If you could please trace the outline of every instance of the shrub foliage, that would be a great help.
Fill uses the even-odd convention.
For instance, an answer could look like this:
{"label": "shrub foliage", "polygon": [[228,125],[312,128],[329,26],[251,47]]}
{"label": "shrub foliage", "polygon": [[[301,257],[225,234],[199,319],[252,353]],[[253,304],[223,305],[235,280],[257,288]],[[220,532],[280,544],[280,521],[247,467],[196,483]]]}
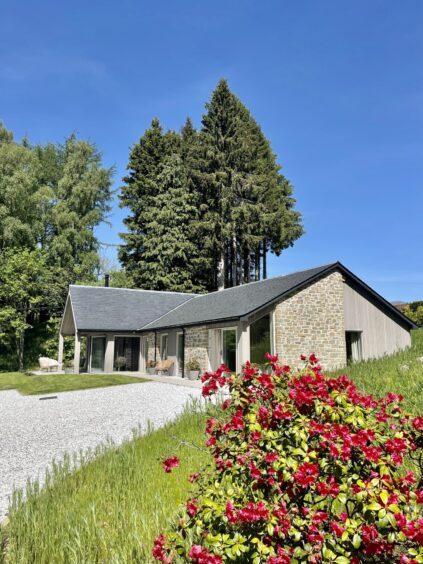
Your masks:
{"label": "shrub foliage", "polygon": [[227,561],[278,564],[306,562],[332,562],[340,564],[374,562],[423,563],[422,475],[423,416],[411,417],[400,408],[402,397],[392,393],[381,399],[361,393],[347,377],[329,378],[323,375],[315,355],[304,359],[304,369],[294,374],[289,367],[280,365],[277,358],[267,355],[268,369],[263,372],[247,362],[241,375],[231,375],[224,366],[203,376],[203,396],[209,397],[228,385],[231,398],[223,401],[221,414],[208,420],[206,445],[212,452],[214,463],[201,474],[189,477],[195,483],[195,493],[181,512],[171,532],[159,536],[154,543],[153,556],[161,562],[192,562],[200,564],[216,564]]}

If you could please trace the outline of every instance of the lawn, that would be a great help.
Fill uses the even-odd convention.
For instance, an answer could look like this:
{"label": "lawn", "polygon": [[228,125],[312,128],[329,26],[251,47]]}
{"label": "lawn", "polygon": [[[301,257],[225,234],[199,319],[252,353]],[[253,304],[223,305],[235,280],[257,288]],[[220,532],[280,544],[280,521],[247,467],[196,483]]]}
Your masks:
{"label": "lawn", "polygon": [[[190,485],[186,478],[190,472],[197,471],[209,460],[209,455],[202,450],[179,444],[180,439],[189,444],[200,445],[204,442],[204,423],[207,414],[191,409],[175,422],[162,429],[133,440],[118,448],[100,449],[95,460],[86,459],[78,471],[71,473],[69,463],[56,468],[45,489],[38,491],[37,484],[28,490],[28,500],[25,504],[17,494],[10,512],[10,521],[7,531],[10,563],[119,562],[149,562],[153,537],[168,528],[168,522],[184,499],[189,496]],[[413,333],[413,347],[390,358],[355,365],[338,372],[346,372],[366,391],[379,395],[391,390],[406,395],[406,407],[415,414],[423,414],[423,364],[417,359],[423,356],[423,329]],[[175,454],[181,457],[182,465],[171,474],[164,474],[159,460]]]}
{"label": "lawn", "polygon": [[38,395],[103,387],[126,384],[134,384],[147,381],[147,380],[119,374],[64,374],[56,375],[50,374],[35,376],[17,372],[10,372],[6,373],[0,373],[0,390],[6,390],[15,389],[24,395]]}

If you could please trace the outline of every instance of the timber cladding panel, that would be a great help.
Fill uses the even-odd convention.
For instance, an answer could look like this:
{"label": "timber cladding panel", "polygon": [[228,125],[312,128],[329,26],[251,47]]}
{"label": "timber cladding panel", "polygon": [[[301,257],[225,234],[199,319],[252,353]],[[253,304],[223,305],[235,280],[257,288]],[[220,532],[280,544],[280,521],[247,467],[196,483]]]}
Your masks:
{"label": "timber cladding panel", "polygon": [[185,329],[185,367],[191,359],[196,359],[200,364],[200,374],[202,374],[208,370],[209,370],[209,342],[208,329],[204,326],[197,326]]}
{"label": "timber cladding panel", "polygon": [[362,335],[362,348],[363,360],[381,357],[385,355],[390,355],[411,345],[411,337],[410,332],[379,307],[377,303],[364,296],[347,283],[344,286],[345,322],[345,329],[348,331],[360,331]]}
{"label": "timber cladding panel", "polygon": [[346,350],[344,320],[344,285],[343,276],[338,272],[334,272],[312,283],[278,303],[275,308],[275,339],[276,351],[281,362],[296,367],[300,364],[299,358],[302,353],[308,355],[314,352],[325,369],[331,369],[346,366]]}

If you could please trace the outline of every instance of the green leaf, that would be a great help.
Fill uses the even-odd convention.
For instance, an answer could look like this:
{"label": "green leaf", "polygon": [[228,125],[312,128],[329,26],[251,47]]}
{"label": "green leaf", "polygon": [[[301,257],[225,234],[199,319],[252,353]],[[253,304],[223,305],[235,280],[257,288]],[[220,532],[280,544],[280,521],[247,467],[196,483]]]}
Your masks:
{"label": "green leaf", "polygon": [[354,548],[357,549],[361,546],[361,542],[362,542],[360,535],[356,533],[353,537],[352,542]]}
{"label": "green leaf", "polygon": [[374,511],[378,511],[383,508],[382,507],[379,503],[375,502],[370,503],[370,504],[365,506],[365,510]]}

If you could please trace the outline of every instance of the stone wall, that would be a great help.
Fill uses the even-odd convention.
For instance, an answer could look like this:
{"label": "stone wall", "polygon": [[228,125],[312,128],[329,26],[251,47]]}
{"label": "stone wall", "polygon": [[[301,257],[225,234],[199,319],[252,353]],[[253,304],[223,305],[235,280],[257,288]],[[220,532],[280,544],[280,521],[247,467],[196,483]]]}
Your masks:
{"label": "stone wall", "polygon": [[278,304],[275,309],[275,339],[276,351],[282,363],[295,367],[299,365],[299,358],[301,354],[315,353],[325,369],[344,367],[346,363],[346,351],[344,321],[344,313],[343,278],[340,273],[335,272],[315,282],[310,284]]}
{"label": "stone wall", "polygon": [[201,366],[200,375],[209,369],[209,342],[208,331],[205,326],[188,327],[185,331],[185,373],[187,373],[187,369],[186,367],[189,361],[194,358],[198,360]]}
{"label": "stone wall", "polygon": [[143,334],[143,337],[147,337],[148,345],[148,361],[154,361],[154,360],[158,361],[160,360],[159,339],[159,335],[157,335],[157,336],[156,359],[155,356],[155,336],[154,332],[149,332],[151,333]]}

